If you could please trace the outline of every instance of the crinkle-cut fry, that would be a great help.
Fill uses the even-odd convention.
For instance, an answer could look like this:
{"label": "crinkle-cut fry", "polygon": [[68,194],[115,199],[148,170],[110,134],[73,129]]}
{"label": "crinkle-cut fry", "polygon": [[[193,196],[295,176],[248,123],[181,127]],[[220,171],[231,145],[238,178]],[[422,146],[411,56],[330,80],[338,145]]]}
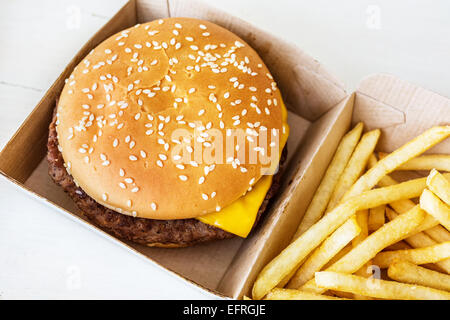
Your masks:
{"label": "crinkle-cut fry", "polygon": [[443,202],[433,193],[427,189],[425,189],[422,194],[420,198],[420,204],[421,208],[434,217],[438,221],[448,230],[450,231],[450,207]]}
{"label": "crinkle-cut fry", "polygon": [[298,290],[292,289],[288,289],[274,288],[267,294],[264,300],[348,300],[345,299],[324,295],[315,294],[310,292],[306,292]]}
{"label": "crinkle-cut fry", "polygon": [[376,298],[385,299],[408,300],[450,300],[450,293],[448,292],[427,287],[396,282],[392,281],[376,279],[369,279],[362,277],[349,274],[335,272],[325,271],[316,273],[315,278],[317,285],[325,289],[337,290],[339,291],[350,292],[354,294],[369,296]]}
{"label": "crinkle-cut fry", "polygon": [[345,195],[344,200],[372,188],[379,182],[382,177],[388,174],[411,159],[421,154],[427,150],[450,136],[450,126],[436,126],[426,131],[379,161],[363,175],[358,180]]}
{"label": "crinkle-cut fry", "polygon": [[[427,247],[435,245],[439,243],[425,233],[424,232],[420,232],[412,235],[403,240],[406,242],[413,248],[420,248]],[[443,261],[437,262],[434,264],[439,270],[450,274],[450,260],[445,260]],[[386,215],[389,220],[394,220],[399,215],[389,208],[386,208]]]}
{"label": "crinkle-cut fry", "polygon": [[420,285],[430,287],[441,290],[450,291],[450,275],[445,274],[427,269],[416,265],[408,261],[402,260],[398,260],[389,265],[388,272],[388,276],[392,279],[401,282],[412,284]]}
{"label": "crinkle-cut fry", "polygon": [[312,200],[305,213],[301,222],[298,227],[293,239],[294,240],[308,229],[321,218],[325,211],[333,191],[353,152],[361,136],[363,128],[363,123],[360,122],[349,132],[343,137],[323,177],[321,182],[314,195]]}
{"label": "crinkle-cut fry", "polygon": [[385,213],[386,205],[382,205],[374,208],[371,208],[369,212],[368,223],[368,229],[371,233],[372,232],[377,230],[384,225],[385,221]]}
{"label": "crinkle-cut fry", "polygon": [[[419,171],[426,171],[434,169],[441,171],[445,171],[450,172],[450,155],[444,154],[431,154],[429,155],[423,155],[419,157],[414,158],[410,160],[396,169],[396,170]],[[388,153],[379,152],[380,159],[386,157]]]}
{"label": "crinkle-cut fry", "polygon": [[426,183],[426,178],[420,178],[383,188],[379,188],[367,191],[351,199],[340,205],[331,211],[287,247],[283,251],[264,267],[258,276],[254,284],[252,292],[254,299],[260,299],[263,297],[296,269],[306,256],[312,252],[315,248],[358,210],[374,207],[402,199],[414,198],[419,196],[425,187]]}
{"label": "crinkle-cut fry", "polygon": [[380,137],[381,131],[378,129],[365,133],[362,137],[355,149],[336,185],[334,189],[326,210],[328,212],[341,202],[341,200],[344,194],[357,180],[361,175],[366,167],[368,159],[373,152]]}
{"label": "crinkle-cut fry", "polygon": [[297,271],[288,284],[288,288],[296,289],[314,277],[314,273],[321,270],[321,269],[327,262],[347,245],[354,238],[362,231],[355,218],[350,218],[323,242],[306,260]]}
{"label": "crinkle-cut fry", "polygon": [[381,252],[374,257],[373,263],[381,268],[388,268],[391,263],[396,260],[405,260],[418,265],[430,263],[434,263],[445,260],[450,258],[450,242],[444,242],[428,247],[405,250],[391,251]]}
{"label": "crinkle-cut fry", "polygon": [[427,179],[427,185],[429,189],[448,205],[450,205],[450,181],[448,180],[440,173],[437,170],[433,169],[430,173]]}
{"label": "crinkle-cut fry", "polygon": [[[417,205],[415,208],[391,221],[373,233],[341,259],[327,269],[325,270],[345,273],[354,273],[386,247],[403,239],[422,222],[425,217],[425,213]],[[323,289],[317,287],[313,278],[300,288],[302,290],[314,292],[319,294],[323,293]]]}

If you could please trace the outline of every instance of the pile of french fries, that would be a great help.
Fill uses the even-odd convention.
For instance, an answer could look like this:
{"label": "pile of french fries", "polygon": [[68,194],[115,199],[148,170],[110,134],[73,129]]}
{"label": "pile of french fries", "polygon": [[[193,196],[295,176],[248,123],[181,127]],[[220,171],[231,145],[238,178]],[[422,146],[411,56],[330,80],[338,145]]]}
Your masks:
{"label": "pile of french fries", "polygon": [[[298,300],[327,299],[450,299],[450,172],[450,154],[432,155],[421,155],[428,149],[450,137],[450,126],[433,127],[390,154],[374,152],[380,136],[380,129],[363,133],[364,124],[360,123],[343,137],[304,216],[290,244],[261,271],[254,284],[252,292],[253,299],[294,299]],[[416,177],[399,183],[390,176],[395,170]],[[420,178],[416,171],[426,172],[428,176]]]}

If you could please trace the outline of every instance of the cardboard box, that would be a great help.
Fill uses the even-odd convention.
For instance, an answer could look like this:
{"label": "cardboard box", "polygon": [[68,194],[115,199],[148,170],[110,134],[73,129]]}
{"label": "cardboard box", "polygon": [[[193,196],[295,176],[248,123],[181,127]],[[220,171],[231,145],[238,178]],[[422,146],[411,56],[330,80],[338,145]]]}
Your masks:
{"label": "cardboard box", "polygon": [[[363,80],[355,93],[347,94],[342,84],[325,70],[319,63],[294,46],[243,21],[199,2],[178,0],[131,0],[101,29],[78,52],[0,154],[0,173],[16,185],[41,201],[45,201],[60,212],[157,265],[218,296],[236,298],[248,293],[259,271],[269,261],[288,243],[304,213],[340,140],[353,122],[364,121],[367,129],[382,128],[382,137],[377,149],[381,151],[391,151],[433,125],[450,124],[450,100],[389,75],[373,75]],[[290,112],[289,120],[292,131],[288,141],[288,147],[290,156],[281,192],[271,206],[261,225],[246,239],[238,238],[194,246],[189,248],[171,249],[151,248],[118,239],[94,226],[84,219],[70,198],[57,186],[53,183],[47,173],[46,148],[48,129],[56,99],[64,86],[64,81],[74,68],[89,51],[110,35],[136,24],[170,16],[188,16],[212,21],[236,33],[257,50],[275,77]],[[430,151],[439,153],[450,150],[450,143],[448,139]]]}

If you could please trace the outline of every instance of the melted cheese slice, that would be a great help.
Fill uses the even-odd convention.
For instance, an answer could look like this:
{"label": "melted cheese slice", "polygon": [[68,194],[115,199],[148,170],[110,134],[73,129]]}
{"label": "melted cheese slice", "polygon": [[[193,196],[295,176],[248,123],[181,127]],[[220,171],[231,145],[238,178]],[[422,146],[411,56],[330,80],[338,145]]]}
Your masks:
{"label": "melted cheese slice", "polygon": [[[263,202],[267,193],[271,186],[273,177],[272,175],[263,175],[253,187],[251,191],[247,192],[244,196],[235,201],[230,205],[217,212],[210,213],[196,218],[202,222],[219,228],[231,233],[235,234],[241,237],[246,238],[250,232],[255,222],[259,209]],[[283,103],[281,103],[283,122],[283,132],[280,141],[280,155],[287,141],[289,133],[289,127],[287,123],[287,111]]]}

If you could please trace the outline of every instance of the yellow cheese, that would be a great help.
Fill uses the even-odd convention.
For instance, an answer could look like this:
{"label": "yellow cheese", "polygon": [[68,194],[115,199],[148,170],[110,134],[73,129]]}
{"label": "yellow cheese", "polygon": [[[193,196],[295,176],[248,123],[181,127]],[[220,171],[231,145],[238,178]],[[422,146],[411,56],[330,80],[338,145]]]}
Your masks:
{"label": "yellow cheese", "polygon": [[[247,237],[253,226],[260,207],[272,183],[273,175],[266,175],[261,177],[257,183],[253,186],[252,190],[248,192],[242,197],[235,201],[230,205],[222,209],[218,212],[210,213],[196,218],[204,223],[205,223],[219,228],[244,238]],[[286,143],[289,133],[289,127],[287,123],[287,111],[283,103],[281,103],[283,122],[283,132],[281,136],[280,147],[280,155]]]}

